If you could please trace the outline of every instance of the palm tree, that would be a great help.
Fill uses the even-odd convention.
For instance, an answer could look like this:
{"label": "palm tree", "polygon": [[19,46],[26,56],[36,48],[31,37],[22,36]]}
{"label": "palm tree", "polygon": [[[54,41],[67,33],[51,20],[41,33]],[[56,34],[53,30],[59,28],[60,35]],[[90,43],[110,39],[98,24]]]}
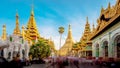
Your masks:
{"label": "palm tree", "polygon": [[[64,27],[59,27],[59,31],[58,31],[60,35],[60,49],[61,47],[61,41],[62,35],[64,32]],[[60,52],[59,51],[59,53],[60,53]]]}

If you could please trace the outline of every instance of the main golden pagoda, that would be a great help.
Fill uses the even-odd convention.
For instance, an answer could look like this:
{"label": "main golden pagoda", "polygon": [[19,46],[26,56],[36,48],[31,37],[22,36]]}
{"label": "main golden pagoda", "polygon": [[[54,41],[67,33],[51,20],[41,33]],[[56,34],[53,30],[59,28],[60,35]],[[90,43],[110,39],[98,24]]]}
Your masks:
{"label": "main golden pagoda", "polygon": [[33,9],[32,9],[30,17],[28,22],[26,30],[24,26],[22,26],[22,35],[24,39],[29,41],[30,42],[35,43],[35,40],[40,38],[40,35],[37,28],[36,22],[34,17],[34,13]]}
{"label": "main golden pagoda", "polygon": [[64,44],[60,50],[59,51],[61,56],[65,56],[68,55],[68,54],[71,50],[74,43],[72,35],[71,25],[69,25],[68,33],[67,38]]}

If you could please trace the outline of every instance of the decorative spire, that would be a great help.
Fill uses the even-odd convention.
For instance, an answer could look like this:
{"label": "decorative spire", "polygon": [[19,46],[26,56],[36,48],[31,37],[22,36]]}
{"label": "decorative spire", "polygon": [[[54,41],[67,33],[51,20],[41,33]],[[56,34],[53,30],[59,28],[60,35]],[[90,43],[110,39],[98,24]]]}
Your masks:
{"label": "decorative spire", "polygon": [[111,7],[110,3],[109,1],[108,8],[109,10]]}
{"label": "decorative spire", "polygon": [[87,39],[87,35],[91,33],[89,21],[88,23],[88,17],[86,17],[86,23],[84,32],[83,37],[86,37]]}
{"label": "decorative spire", "polygon": [[18,12],[16,12],[16,26],[14,30],[14,33],[12,34],[19,35],[20,35],[19,23],[19,19]]}
{"label": "decorative spire", "polygon": [[25,39],[24,35],[25,35],[24,31],[25,29],[24,25],[23,27],[22,25],[22,35],[23,39]]}
{"label": "decorative spire", "polygon": [[69,31],[71,31],[71,25],[69,23]]}
{"label": "decorative spire", "polygon": [[18,18],[19,18],[17,9],[16,12],[16,23],[18,23]]}
{"label": "decorative spire", "polygon": [[90,26],[88,21],[88,17],[86,17],[86,26],[84,27],[89,27]]}
{"label": "decorative spire", "polygon": [[7,36],[6,31],[6,25],[3,25],[2,36],[2,40],[6,40]]}
{"label": "decorative spire", "polygon": [[101,15],[104,10],[103,6],[101,6]]}
{"label": "decorative spire", "polygon": [[88,17],[86,17],[86,22],[88,25]]}
{"label": "decorative spire", "polygon": [[94,23],[93,22],[93,32],[95,29]]}
{"label": "decorative spire", "polygon": [[31,16],[34,16],[34,5],[32,4]]}
{"label": "decorative spire", "polygon": [[72,34],[71,29],[71,25],[69,23],[68,35],[67,39],[72,39]]}
{"label": "decorative spire", "polygon": [[16,18],[18,18],[18,13],[16,9]]}
{"label": "decorative spire", "polygon": [[90,25],[88,19],[88,17],[86,17],[86,20],[85,31],[90,31]]}

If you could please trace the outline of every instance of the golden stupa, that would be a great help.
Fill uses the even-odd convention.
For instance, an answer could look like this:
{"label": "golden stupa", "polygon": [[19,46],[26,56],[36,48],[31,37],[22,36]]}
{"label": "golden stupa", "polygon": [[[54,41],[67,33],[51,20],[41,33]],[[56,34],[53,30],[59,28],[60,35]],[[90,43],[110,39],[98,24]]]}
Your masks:
{"label": "golden stupa", "polygon": [[68,34],[67,38],[64,44],[60,49],[59,51],[59,55],[63,56],[67,56],[68,54],[71,50],[74,43],[72,35],[71,25],[69,25]]}
{"label": "golden stupa", "polygon": [[22,27],[22,35],[24,39],[29,41],[30,42],[35,43],[36,39],[40,39],[40,35],[38,31],[38,30],[34,16],[34,12],[33,9],[32,9],[30,17],[26,28],[23,26]]}

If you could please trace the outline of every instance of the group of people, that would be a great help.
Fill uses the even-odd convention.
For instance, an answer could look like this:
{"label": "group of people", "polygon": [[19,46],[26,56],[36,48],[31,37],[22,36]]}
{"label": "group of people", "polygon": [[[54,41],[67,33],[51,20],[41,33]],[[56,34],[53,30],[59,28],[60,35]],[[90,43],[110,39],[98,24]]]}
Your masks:
{"label": "group of people", "polygon": [[14,59],[10,61],[7,61],[4,57],[0,57],[0,68],[23,68],[23,65],[21,59],[20,61],[20,56],[18,54],[17,56],[12,58]]}
{"label": "group of people", "polygon": [[51,68],[49,67],[58,68],[66,68],[68,66],[72,66],[70,67],[74,66],[73,68],[75,67],[78,68],[79,68],[79,58],[75,57],[74,58],[64,57],[53,57],[47,64],[46,68]]}

